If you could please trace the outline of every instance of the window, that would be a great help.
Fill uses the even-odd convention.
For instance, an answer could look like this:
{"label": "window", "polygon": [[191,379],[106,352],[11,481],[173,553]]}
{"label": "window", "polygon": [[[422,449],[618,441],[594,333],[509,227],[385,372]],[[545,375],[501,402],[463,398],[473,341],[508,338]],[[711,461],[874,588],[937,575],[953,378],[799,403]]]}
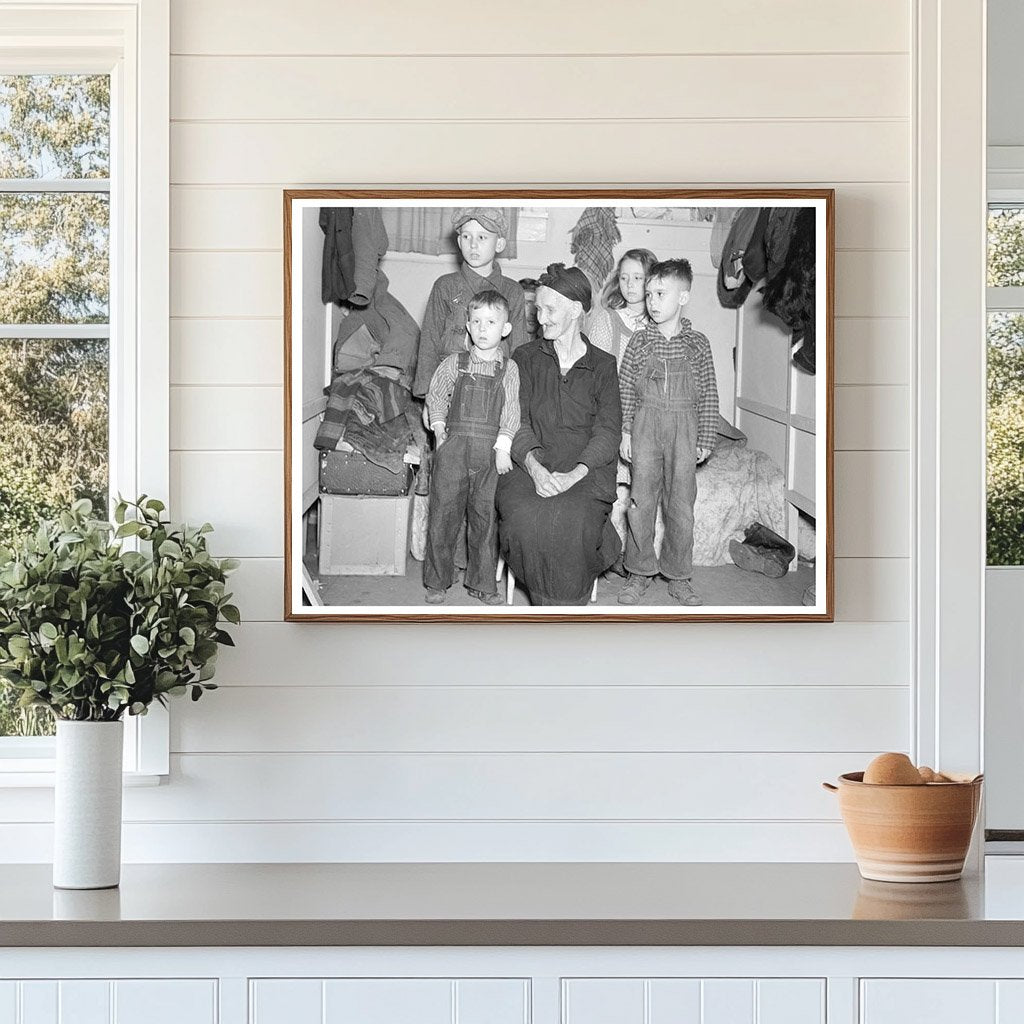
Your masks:
{"label": "window", "polygon": [[[41,516],[49,516],[78,497],[89,497],[101,515],[108,507],[109,454],[107,409],[109,396],[110,84],[109,75],[10,75],[0,77],[0,221],[4,226],[0,254],[0,543],[11,543]],[[18,709],[6,687],[0,694],[0,736],[52,734],[51,716]]]}
{"label": "window", "polygon": [[990,206],[988,221],[988,365],[987,369],[988,425],[987,450],[987,563],[991,566],[1024,566],[1024,205]]}
{"label": "window", "polygon": [[[168,496],[168,0],[131,0],[115,5],[83,0],[72,4],[29,0],[0,8],[0,342],[0,544],[72,497],[86,496],[104,513],[112,494]],[[30,717],[12,706],[11,695],[0,686],[0,784],[47,782],[53,754],[49,716]],[[167,716],[157,708],[146,717],[127,720],[125,769],[134,773],[161,774],[167,772]]]}

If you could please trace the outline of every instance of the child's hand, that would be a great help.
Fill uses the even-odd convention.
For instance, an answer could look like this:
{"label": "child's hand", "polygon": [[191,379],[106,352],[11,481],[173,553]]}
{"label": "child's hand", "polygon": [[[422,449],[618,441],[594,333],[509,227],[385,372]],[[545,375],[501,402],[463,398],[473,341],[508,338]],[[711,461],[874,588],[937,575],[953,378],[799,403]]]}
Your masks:
{"label": "child's hand", "polygon": [[699,465],[708,459],[711,453],[711,450],[706,448],[698,447],[697,450],[697,464]]}
{"label": "child's hand", "polygon": [[496,468],[499,475],[503,475],[509,472],[512,467],[512,460],[509,452],[498,449],[495,449],[495,456]]}
{"label": "child's hand", "polygon": [[619,453],[622,459],[627,462],[631,462],[631,456],[632,452],[631,445],[631,433],[623,433],[620,445]]}
{"label": "child's hand", "polygon": [[435,436],[435,446],[440,447],[447,439],[447,433],[445,425],[443,422],[438,422],[431,425],[431,428]]}

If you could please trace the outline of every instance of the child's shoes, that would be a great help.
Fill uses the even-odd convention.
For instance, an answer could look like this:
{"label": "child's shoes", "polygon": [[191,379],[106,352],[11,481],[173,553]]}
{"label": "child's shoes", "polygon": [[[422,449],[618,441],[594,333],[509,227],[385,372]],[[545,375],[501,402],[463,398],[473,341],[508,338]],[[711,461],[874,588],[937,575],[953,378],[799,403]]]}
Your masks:
{"label": "child's shoes", "polygon": [[671,597],[678,602],[684,605],[691,606],[700,606],[703,602],[699,595],[695,592],[689,580],[671,579],[668,584],[668,592]]}
{"label": "child's shoes", "polygon": [[446,591],[436,589],[426,588],[425,603],[436,605],[444,604],[446,600]]}
{"label": "child's shoes", "polygon": [[471,588],[467,588],[469,594],[480,601],[484,604],[490,606],[496,606],[505,604],[504,598],[499,592],[485,593]]}
{"label": "child's shoes", "polygon": [[629,573],[626,581],[618,595],[618,603],[628,605],[637,605],[652,583],[652,577]]}

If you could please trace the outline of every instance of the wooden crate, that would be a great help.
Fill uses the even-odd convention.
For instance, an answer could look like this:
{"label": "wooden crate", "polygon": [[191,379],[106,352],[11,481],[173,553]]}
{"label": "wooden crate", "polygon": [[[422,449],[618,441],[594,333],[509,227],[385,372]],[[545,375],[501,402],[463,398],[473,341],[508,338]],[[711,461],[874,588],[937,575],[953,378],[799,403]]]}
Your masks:
{"label": "wooden crate", "polygon": [[412,505],[412,495],[388,497],[321,494],[319,500],[319,521],[318,530],[319,574],[324,575],[405,575],[409,544],[409,528]]}

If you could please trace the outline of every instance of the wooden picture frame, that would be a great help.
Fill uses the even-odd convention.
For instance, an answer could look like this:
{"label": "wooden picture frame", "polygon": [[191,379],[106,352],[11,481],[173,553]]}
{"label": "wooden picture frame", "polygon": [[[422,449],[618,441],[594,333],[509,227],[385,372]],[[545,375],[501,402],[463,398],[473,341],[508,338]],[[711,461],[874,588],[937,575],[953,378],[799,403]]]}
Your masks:
{"label": "wooden picture frame", "polygon": [[[831,622],[834,618],[834,190],[828,189],[622,189],[435,190],[303,189],[283,192],[284,255],[285,443],[285,620],[308,622]],[[359,210],[362,217],[398,218],[400,210],[497,209],[517,223],[518,257],[500,264],[506,279],[537,278],[546,263],[574,263],[564,219],[585,209],[612,210],[619,239],[611,255],[618,261],[624,249],[660,247],[659,258],[693,254],[693,327],[710,338],[721,409],[747,440],[719,437],[703,475],[697,470],[698,516],[702,497],[718,500],[727,518],[750,513],[745,490],[731,489],[728,472],[768,478],[751,522],[770,518],[797,553],[780,579],[726,563],[705,567],[694,558],[694,588],[714,595],[714,603],[691,607],[658,597],[658,580],[643,604],[629,606],[612,602],[621,585],[615,577],[597,577],[598,604],[532,604],[521,580],[513,602],[490,607],[468,597],[456,578],[445,604],[426,605],[418,564],[409,553],[430,502],[399,472],[405,494],[328,493],[322,490],[327,460],[347,459],[341,479],[363,455],[342,441],[342,454],[317,455],[312,443],[338,391],[354,381],[335,345],[347,303],[324,302],[322,209],[332,225]],[[743,210],[757,212],[751,255],[767,233],[770,275],[750,285],[746,300],[722,317],[708,299],[716,284],[709,242],[728,245]],[[389,244],[378,265],[388,274],[390,292],[419,325],[431,281],[458,268],[456,257],[445,252],[395,252]],[[790,324],[764,307],[763,285],[781,272],[789,275],[787,294],[780,278],[771,300],[791,318]],[[793,311],[777,298],[786,294],[814,316],[811,329],[792,329]],[[412,375],[387,371],[399,395]],[[403,457],[413,460],[431,446],[430,434]],[[720,273],[730,302],[736,278]],[[727,266],[739,273],[745,258],[739,251]],[[778,518],[779,471],[782,475],[783,519]],[[789,240],[804,241],[803,261]],[[320,574],[324,565],[349,572]],[[742,546],[743,534],[734,530],[731,538]],[[724,533],[713,539],[720,553]],[[496,584],[508,592],[507,576]]]}

